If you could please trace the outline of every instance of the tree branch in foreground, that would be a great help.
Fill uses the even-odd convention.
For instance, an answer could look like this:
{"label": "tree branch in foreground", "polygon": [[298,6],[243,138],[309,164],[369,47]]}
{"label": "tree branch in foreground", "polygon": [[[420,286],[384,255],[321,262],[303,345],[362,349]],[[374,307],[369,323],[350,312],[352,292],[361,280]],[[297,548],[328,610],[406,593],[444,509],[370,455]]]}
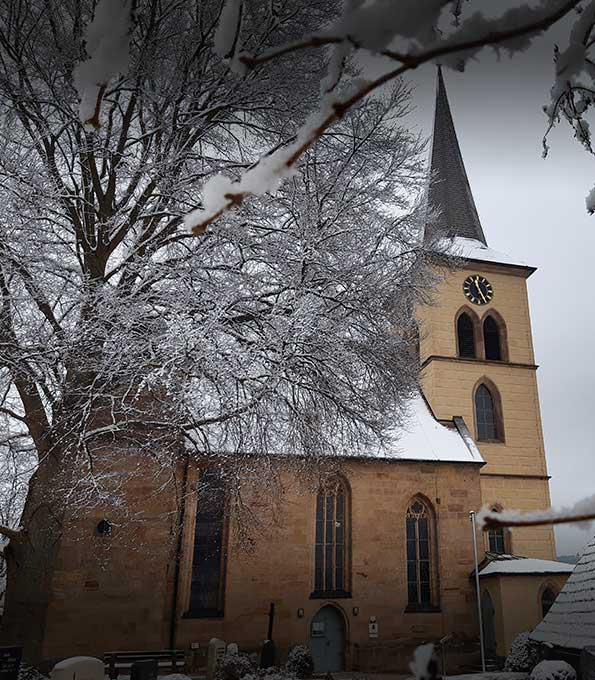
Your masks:
{"label": "tree branch in foreground", "polygon": [[578,502],[570,508],[552,509],[523,513],[516,510],[506,511],[496,511],[486,508],[477,514],[476,521],[479,527],[484,530],[502,527],[523,527],[553,525],[571,523],[589,522],[595,519],[595,494]]}
{"label": "tree branch in foreground", "polygon": [[[380,87],[425,63],[450,55],[499,44],[522,37],[542,32],[561,19],[579,4],[579,0],[568,0],[555,11],[534,21],[521,26],[502,30],[490,30],[480,37],[456,42],[445,41],[419,54],[381,51],[383,54],[401,62],[399,67],[371,81],[344,100],[335,100],[330,97],[322,100],[320,110],[310,118],[297,135],[295,142],[264,157],[235,183],[220,175],[210,179],[204,187],[204,207],[193,211],[186,216],[185,224],[196,235],[201,235],[209,225],[233,207],[241,205],[246,197],[259,195],[275,190],[282,179],[293,174],[296,163],[303,155],[325,132],[331,125],[341,119],[347,111]],[[296,49],[303,49],[308,45],[305,41],[295,43],[292,49],[281,48],[274,56],[263,57],[264,62]],[[313,47],[338,41],[334,36],[324,40],[313,36],[309,43]],[[256,66],[259,60],[253,57],[251,65],[244,56],[243,66]]]}
{"label": "tree branch in foreground", "polygon": [[19,528],[20,529],[12,529],[3,525],[0,525],[0,535],[10,539],[16,538],[18,536],[22,534],[23,530]]}

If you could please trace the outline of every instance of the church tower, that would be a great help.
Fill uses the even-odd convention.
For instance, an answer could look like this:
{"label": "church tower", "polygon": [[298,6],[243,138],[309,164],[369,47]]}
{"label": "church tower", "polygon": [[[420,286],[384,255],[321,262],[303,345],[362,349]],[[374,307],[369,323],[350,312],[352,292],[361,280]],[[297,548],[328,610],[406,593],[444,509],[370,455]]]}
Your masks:
{"label": "church tower", "polygon": [[[536,269],[489,248],[474,202],[455,131],[442,74],[439,68],[431,160],[432,177],[428,193],[429,203],[436,211],[429,215],[425,239],[449,238],[450,251],[461,258],[461,267],[445,272],[435,294],[434,305],[424,306],[418,310],[423,391],[437,419],[448,420],[462,415],[486,462],[481,473],[482,502],[496,509],[514,508],[527,511],[550,507],[550,496],[540,412],[526,280]],[[554,534],[550,526],[492,531],[485,539],[485,550],[555,560]]]}

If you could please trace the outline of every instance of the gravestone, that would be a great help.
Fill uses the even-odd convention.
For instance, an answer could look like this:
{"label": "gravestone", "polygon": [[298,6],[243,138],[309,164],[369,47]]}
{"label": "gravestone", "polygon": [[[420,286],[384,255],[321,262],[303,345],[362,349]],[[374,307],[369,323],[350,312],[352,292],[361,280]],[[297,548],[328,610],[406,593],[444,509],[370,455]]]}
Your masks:
{"label": "gravestone", "polygon": [[207,664],[207,680],[214,680],[216,672],[226,652],[226,643],[222,640],[216,638],[212,638],[209,643],[208,647]]}
{"label": "gravestone", "polygon": [[580,659],[580,667],[581,673],[580,673],[582,680],[595,680],[595,647],[585,647],[582,651]]}
{"label": "gravestone", "polygon": [[0,646],[0,680],[17,680],[19,671],[22,652],[22,647],[16,646]]}
{"label": "gravestone", "polygon": [[104,680],[105,669],[103,661],[94,657],[77,656],[65,659],[54,666],[50,674],[50,680]]}
{"label": "gravestone", "polygon": [[239,651],[238,644],[232,642],[227,645],[227,653],[229,654],[238,655]]}
{"label": "gravestone", "polygon": [[132,663],[130,677],[131,680],[157,680],[158,672],[158,661],[155,659],[146,659],[148,660],[137,661]]}

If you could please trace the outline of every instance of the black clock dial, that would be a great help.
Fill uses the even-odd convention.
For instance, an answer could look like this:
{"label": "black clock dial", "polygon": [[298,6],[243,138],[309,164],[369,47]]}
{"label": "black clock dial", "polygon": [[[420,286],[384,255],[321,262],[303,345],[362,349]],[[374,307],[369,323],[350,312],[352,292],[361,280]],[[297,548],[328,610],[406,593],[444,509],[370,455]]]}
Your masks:
{"label": "black clock dial", "polygon": [[484,305],[491,301],[494,295],[493,287],[486,278],[478,274],[474,274],[466,278],[463,285],[463,290],[467,299],[474,304],[480,305]]}

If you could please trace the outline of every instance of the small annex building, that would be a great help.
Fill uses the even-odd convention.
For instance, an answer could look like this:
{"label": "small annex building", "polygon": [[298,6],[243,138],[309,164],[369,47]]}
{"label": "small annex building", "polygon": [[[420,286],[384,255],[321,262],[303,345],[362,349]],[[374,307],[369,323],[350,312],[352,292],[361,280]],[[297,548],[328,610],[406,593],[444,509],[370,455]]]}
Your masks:
{"label": "small annex building", "polygon": [[505,657],[517,635],[530,630],[546,615],[573,569],[573,565],[551,560],[528,558],[502,553],[487,552],[479,568],[479,574],[482,594],[481,605],[486,653],[488,657]]}
{"label": "small annex building", "polygon": [[[418,326],[421,393],[411,400],[409,411],[382,449],[358,456],[343,450],[335,470],[312,481],[291,451],[265,452],[238,460],[213,453],[196,459],[181,446],[179,469],[150,471],[150,462],[132,452],[122,463],[121,490],[124,506],[135,509],[135,525],[127,521],[119,507],[107,504],[70,517],[62,534],[39,646],[48,665],[67,656],[101,656],[108,651],[181,649],[188,655],[190,673],[201,670],[201,652],[213,637],[238,644],[241,651],[258,652],[268,632],[271,602],[275,613],[272,634],[280,664],[295,644],[310,644],[318,671],[409,671],[412,650],[421,643],[448,638],[447,673],[479,659],[479,619],[473,572],[475,564],[469,512],[485,506],[530,511],[550,507],[549,481],[541,423],[527,286],[534,268],[489,247],[477,213],[455,131],[443,78],[439,71],[432,148],[429,200],[436,209],[423,237],[435,243],[445,236],[461,266],[441,272],[433,303],[414,311]],[[555,541],[551,526],[491,530],[479,538],[482,598],[492,598],[495,653],[505,655],[519,611],[526,608],[525,630],[540,623],[545,588],[560,589],[567,574],[555,565]],[[273,476],[283,493],[280,515],[259,531],[248,552],[243,549],[231,491],[242,464],[243,508],[255,518],[274,515],[263,488]],[[101,445],[108,451],[112,441],[107,437]]]}
{"label": "small annex building", "polygon": [[530,635],[531,639],[546,646],[548,658],[565,660],[578,670],[582,651],[592,647],[592,653],[595,657],[595,536],[589,543],[575,566],[571,574],[542,621],[535,628]]}

